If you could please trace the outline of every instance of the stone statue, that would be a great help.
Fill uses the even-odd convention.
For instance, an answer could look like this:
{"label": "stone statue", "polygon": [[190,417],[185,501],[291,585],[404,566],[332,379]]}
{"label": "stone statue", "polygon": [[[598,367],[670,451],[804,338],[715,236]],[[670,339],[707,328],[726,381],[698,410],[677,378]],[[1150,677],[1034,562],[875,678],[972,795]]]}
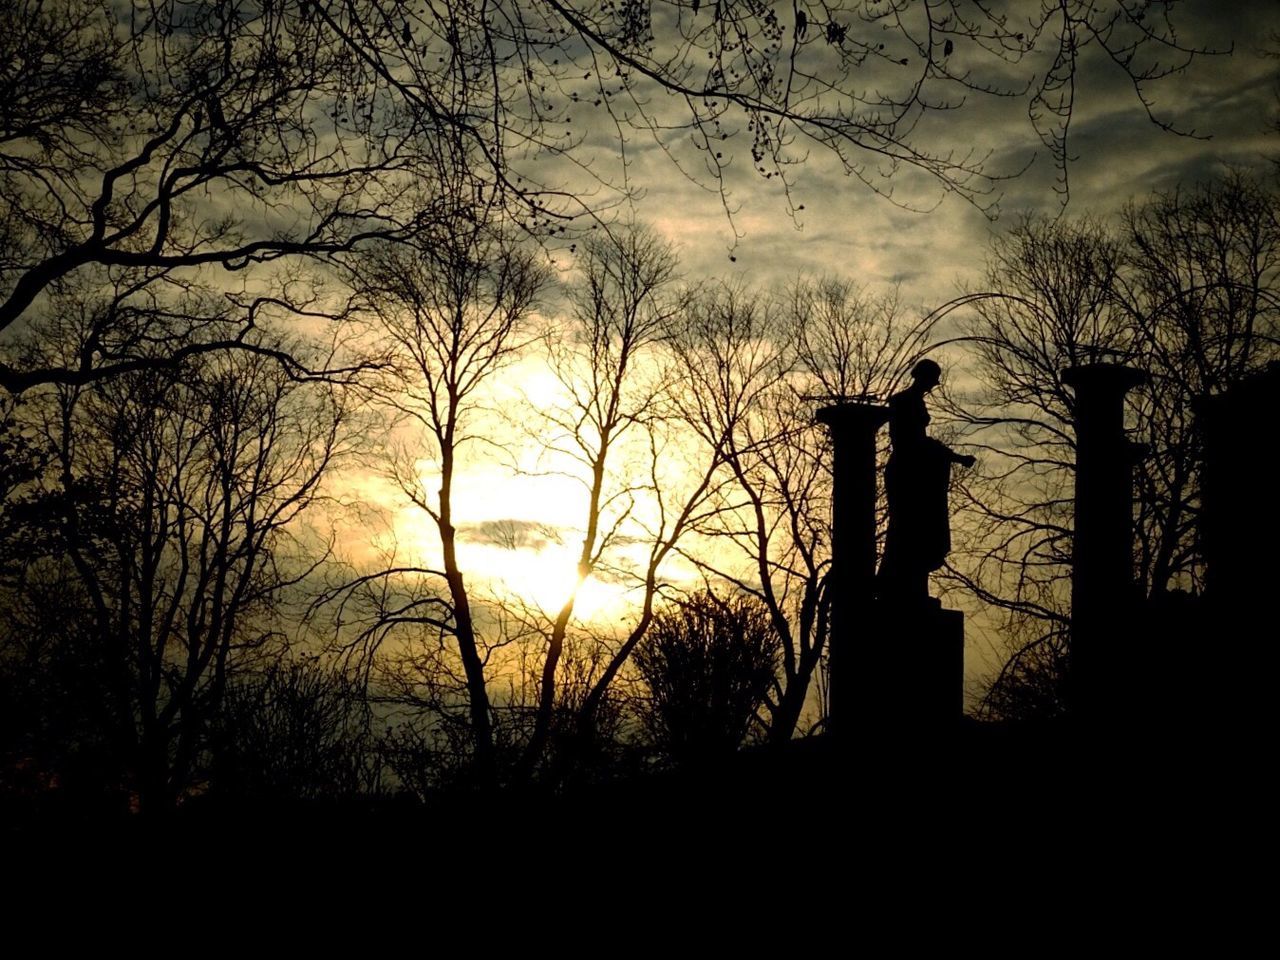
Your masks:
{"label": "stone statue", "polygon": [[884,552],[877,576],[876,590],[881,599],[919,603],[928,600],[927,575],[942,566],[950,548],[949,512],[947,500],[951,463],[973,466],[975,457],[958,454],[925,432],[930,419],[924,398],[941,380],[941,369],[935,361],[922,359],[911,369],[912,385],[889,398],[891,455],[884,473],[889,516]]}

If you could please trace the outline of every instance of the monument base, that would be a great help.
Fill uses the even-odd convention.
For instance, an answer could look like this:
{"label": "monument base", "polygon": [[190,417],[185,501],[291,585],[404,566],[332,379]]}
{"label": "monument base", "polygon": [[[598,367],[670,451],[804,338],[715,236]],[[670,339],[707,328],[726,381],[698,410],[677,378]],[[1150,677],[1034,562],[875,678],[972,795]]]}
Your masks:
{"label": "monument base", "polygon": [[876,639],[868,644],[856,690],[850,693],[856,700],[859,725],[922,731],[956,724],[963,717],[964,638],[964,615],[960,611],[944,609],[932,598],[922,603],[906,603],[880,600],[875,603]]}

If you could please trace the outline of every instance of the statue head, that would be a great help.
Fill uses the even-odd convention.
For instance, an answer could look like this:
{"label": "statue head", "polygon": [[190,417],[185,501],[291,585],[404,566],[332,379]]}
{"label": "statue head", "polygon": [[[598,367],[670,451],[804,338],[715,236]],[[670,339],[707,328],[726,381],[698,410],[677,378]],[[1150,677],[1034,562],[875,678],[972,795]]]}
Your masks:
{"label": "statue head", "polygon": [[915,384],[927,390],[937,385],[941,378],[941,367],[934,361],[928,358],[919,360],[912,368],[911,375]]}

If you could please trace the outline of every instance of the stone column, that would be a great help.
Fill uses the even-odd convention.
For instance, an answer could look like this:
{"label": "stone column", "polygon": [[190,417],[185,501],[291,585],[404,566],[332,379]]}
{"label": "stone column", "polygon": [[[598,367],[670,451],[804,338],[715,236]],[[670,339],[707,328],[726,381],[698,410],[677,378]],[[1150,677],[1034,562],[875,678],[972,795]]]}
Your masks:
{"label": "stone column", "polygon": [[1085,716],[1111,713],[1125,693],[1112,689],[1118,677],[1125,675],[1126,650],[1122,648],[1135,610],[1136,590],[1133,577],[1133,464],[1141,448],[1128,440],[1124,431],[1123,410],[1125,393],[1147,381],[1146,374],[1126,366],[1098,363],[1070,368],[1063,372],[1063,381],[1075,391],[1076,467],[1071,606],[1071,671],[1069,691],[1074,713]]}
{"label": "stone column", "polygon": [[1262,621],[1264,607],[1272,606],[1268,595],[1275,585],[1275,558],[1280,549],[1280,506],[1277,502],[1275,473],[1266,465],[1272,452],[1276,415],[1280,410],[1280,362],[1273,362],[1264,370],[1234,385],[1222,394],[1201,398],[1196,405],[1204,443],[1201,540],[1207,566],[1205,594],[1223,614],[1245,613]]}
{"label": "stone column", "polygon": [[1276,562],[1280,552],[1280,509],[1276,473],[1271,463],[1280,408],[1280,362],[1272,361],[1267,368],[1198,403],[1198,415],[1204,443],[1200,536],[1206,567],[1202,622],[1197,624],[1185,615],[1179,619],[1182,647],[1180,694],[1188,699],[1176,706],[1197,718],[1200,738],[1212,730],[1212,752],[1251,765],[1270,753],[1280,661],[1276,643]]}
{"label": "stone column", "polygon": [[850,727],[855,708],[852,663],[866,653],[867,643],[855,644],[855,639],[871,632],[876,559],[876,434],[889,418],[887,407],[863,403],[843,403],[821,408],[815,418],[830,428],[833,444],[832,567],[829,584],[831,598],[829,731],[840,736]]}

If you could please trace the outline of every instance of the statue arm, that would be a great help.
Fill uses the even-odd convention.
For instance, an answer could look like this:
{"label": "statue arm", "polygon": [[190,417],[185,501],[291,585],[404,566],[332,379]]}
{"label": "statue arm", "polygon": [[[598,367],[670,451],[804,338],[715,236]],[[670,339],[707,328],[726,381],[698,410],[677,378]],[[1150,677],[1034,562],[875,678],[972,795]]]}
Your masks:
{"label": "statue arm", "polygon": [[959,464],[966,467],[972,467],[976,462],[976,457],[966,454],[959,453],[944,444],[940,441],[933,441],[944,451],[949,462]]}

